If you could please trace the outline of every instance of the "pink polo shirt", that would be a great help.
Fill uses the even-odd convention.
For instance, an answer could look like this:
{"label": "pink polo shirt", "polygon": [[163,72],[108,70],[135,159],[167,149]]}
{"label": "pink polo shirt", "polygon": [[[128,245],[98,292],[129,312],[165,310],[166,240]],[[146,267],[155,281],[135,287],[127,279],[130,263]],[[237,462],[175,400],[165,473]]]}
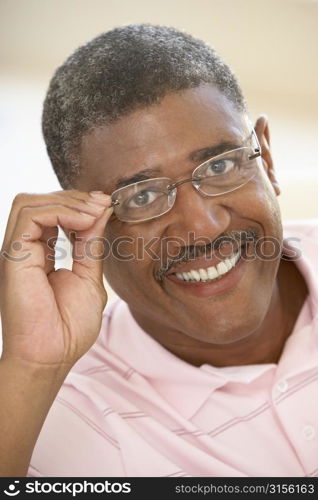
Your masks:
{"label": "pink polo shirt", "polygon": [[168,476],[172,477],[201,476],[285,476],[318,476],[318,221],[307,221],[303,223],[285,225],[285,236],[301,238],[297,245],[303,255],[296,262],[307,283],[310,293],[304,304],[293,331],[286,343],[278,364],[249,365],[220,368],[205,364],[199,367],[193,366],[174,356],[144,332],[133,319],[126,303],[118,299],[106,307],[99,338],[89,352],[80,359],[66,379],[46,419],[33,454],[28,476],[109,476]]}

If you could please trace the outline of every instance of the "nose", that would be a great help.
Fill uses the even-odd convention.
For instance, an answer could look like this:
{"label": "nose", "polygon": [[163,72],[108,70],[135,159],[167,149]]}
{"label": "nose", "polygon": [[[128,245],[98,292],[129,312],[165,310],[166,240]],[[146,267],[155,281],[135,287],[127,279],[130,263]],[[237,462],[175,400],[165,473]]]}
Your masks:
{"label": "nose", "polygon": [[[199,238],[213,240],[228,229],[231,221],[231,209],[226,203],[227,195],[223,195],[210,197],[199,193],[190,182],[178,186],[176,198],[174,205],[167,215],[166,224],[167,224],[165,234],[169,237],[175,237],[184,238],[188,235],[195,233],[195,239]],[[190,242],[187,244],[194,244]]]}

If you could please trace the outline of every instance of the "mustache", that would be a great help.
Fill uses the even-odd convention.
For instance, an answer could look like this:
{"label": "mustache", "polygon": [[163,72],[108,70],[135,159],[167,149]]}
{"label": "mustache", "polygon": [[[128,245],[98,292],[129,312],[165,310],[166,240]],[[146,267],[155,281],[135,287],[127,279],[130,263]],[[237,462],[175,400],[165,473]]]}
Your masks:
{"label": "mustache", "polygon": [[156,274],[156,278],[158,281],[162,281],[167,273],[177,265],[183,262],[188,262],[202,256],[210,256],[215,252],[219,251],[224,245],[233,245],[233,248],[239,248],[245,244],[250,243],[255,243],[261,234],[254,228],[249,228],[247,229],[238,231],[234,230],[219,236],[214,240],[202,245],[192,245],[180,247],[180,249],[178,253],[172,257],[168,256],[164,263],[160,267]]}

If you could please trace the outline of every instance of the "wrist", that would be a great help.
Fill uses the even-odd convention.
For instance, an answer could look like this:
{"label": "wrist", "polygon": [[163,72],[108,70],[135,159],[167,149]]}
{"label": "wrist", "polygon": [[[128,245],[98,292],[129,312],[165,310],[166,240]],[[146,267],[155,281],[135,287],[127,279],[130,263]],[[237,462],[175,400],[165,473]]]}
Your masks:
{"label": "wrist", "polygon": [[0,359],[0,377],[8,376],[12,380],[18,381],[24,385],[33,384],[37,386],[50,386],[54,387],[56,385],[60,386],[63,382],[72,367],[71,365],[63,364],[51,364],[32,362],[15,357],[7,356],[3,354]]}

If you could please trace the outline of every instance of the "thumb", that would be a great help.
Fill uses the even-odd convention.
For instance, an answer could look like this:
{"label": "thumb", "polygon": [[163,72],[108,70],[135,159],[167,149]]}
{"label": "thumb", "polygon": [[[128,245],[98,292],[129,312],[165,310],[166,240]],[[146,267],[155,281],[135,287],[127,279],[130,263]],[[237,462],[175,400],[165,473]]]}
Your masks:
{"label": "thumb", "polygon": [[105,236],[105,227],[113,211],[113,207],[107,207],[95,221],[89,229],[77,232],[72,234],[73,251],[72,252],[73,261],[72,272],[81,277],[91,279],[96,282],[102,282],[103,272],[103,264],[109,250],[108,242]]}

